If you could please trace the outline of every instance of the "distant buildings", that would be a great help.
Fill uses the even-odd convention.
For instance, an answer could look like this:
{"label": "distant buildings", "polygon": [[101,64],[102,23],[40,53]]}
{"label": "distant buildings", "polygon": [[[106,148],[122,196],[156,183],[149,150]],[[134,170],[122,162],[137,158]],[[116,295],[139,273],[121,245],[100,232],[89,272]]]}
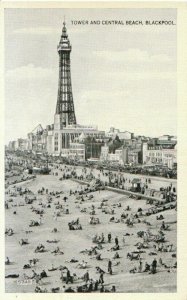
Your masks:
{"label": "distant buildings", "polygon": [[10,141],[8,145],[7,149],[11,151],[16,151],[16,141]]}
{"label": "distant buildings", "polygon": [[20,138],[15,141],[10,141],[8,145],[8,149],[14,151],[18,150],[23,151],[29,150],[28,149],[28,139],[24,139]]}
{"label": "distant buildings", "polygon": [[106,133],[106,137],[108,138],[112,138],[113,139],[117,136],[118,136],[120,140],[129,140],[133,139],[134,135],[134,134],[128,131],[121,132],[120,130],[113,127],[111,127],[109,131],[109,132]]}
{"label": "distant buildings", "polygon": [[27,150],[31,151],[35,154],[47,153],[47,141],[48,133],[47,129],[43,129],[41,125],[40,124],[36,127],[35,127],[33,131],[29,133],[28,134],[28,148]]}

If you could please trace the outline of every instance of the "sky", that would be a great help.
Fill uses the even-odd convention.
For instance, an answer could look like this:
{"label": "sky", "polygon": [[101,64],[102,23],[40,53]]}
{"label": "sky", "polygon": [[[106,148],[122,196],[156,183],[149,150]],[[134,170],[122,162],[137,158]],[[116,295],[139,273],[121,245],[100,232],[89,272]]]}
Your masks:
{"label": "sky", "polygon": [[[57,98],[58,82],[58,59],[57,47],[61,34],[64,15],[70,41],[72,45],[71,60],[71,71],[73,94],[76,116],[78,124],[87,125],[98,125],[99,129],[108,131],[110,127],[118,128],[122,131],[127,130],[133,132],[137,135],[158,136],[165,134],[177,135],[177,129],[177,13],[176,9],[41,9],[5,9],[5,132],[6,142],[25,136],[41,123],[43,127],[54,122],[54,116]],[[144,24],[145,20],[168,20],[173,21],[175,25],[126,25],[127,20],[140,20]],[[101,21],[112,20],[123,21],[125,25],[90,25],[90,21]],[[76,25],[71,22],[81,20],[87,20],[89,25]]]}

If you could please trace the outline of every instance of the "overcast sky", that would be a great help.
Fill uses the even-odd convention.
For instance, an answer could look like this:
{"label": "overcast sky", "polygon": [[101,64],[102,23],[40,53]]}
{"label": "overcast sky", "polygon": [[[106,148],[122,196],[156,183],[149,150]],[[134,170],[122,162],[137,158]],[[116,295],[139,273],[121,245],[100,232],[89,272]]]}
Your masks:
{"label": "overcast sky", "polygon": [[5,9],[5,102],[6,114],[5,118],[6,142],[20,137],[24,137],[39,124],[43,126],[53,123],[57,98],[58,80],[58,60],[57,45],[60,39],[63,20],[65,15],[69,37],[72,45],[71,62],[71,69],[73,93],[77,122],[83,125],[97,125],[101,129],[107,130],[112,126],[120,129],[150,136],[158,136],[164,134],[177,135],[177,118],[176,59],[176,37],[177,26],[154,25],[150,26],[105,25],[72,25],[72,20],[124,20],[173,20],[177,25],[177,13],[175,9],[30,9]]}

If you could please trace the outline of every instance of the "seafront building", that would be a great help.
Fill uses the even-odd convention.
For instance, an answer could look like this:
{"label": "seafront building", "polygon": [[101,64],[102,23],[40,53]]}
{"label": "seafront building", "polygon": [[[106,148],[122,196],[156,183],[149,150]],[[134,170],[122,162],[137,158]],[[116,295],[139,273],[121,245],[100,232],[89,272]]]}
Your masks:
{"label": "seafront building", "polygon": [[132,165],[136,165],[141,164],[149,166],[154,165],[162,165],[167,167],[171,169],[177,166],[177,138],[173,136],[165,135],[158,138],[147,139],[146,143],[144,137],[140,143],[139,138],[134,138],[131,140],[124,140],[122,146],[114,151],[116,152],[110,152],[109,146],[106,143],[101,149],[100,160],[104,162],[111,162],[118,163],[121,165],[129,164]]}
{"label": "seafront building", "polygon": [[143,156],[143,164],[149,165],[150,164],[157,164],[164,165],[170,168],[176,167],[177,165],[177,138],[172,136],[166,135],[165,135],[155,139],[154,139],[148,143],[143,143],[142,147],[143,151],[142,150]]}

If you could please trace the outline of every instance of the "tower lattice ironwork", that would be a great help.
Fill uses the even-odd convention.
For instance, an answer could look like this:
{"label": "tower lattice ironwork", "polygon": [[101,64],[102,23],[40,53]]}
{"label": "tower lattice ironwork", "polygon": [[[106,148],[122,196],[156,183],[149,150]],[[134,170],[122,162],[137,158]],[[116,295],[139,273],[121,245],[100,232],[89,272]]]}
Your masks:
{"label": "tower lattice ironwork", "polygon": [[70,58],[71,48],[72,48],[68,37],[66,26],[65,22],[64,21],[63,26],[61,38],[59,44],[57,48],[59,56],[59,72],[58,93],[56,109],[56,114],[59,114],[61,117],[61,125],[64,127],[71,124],[76,124],[76,118],[75,114],[73,98],[71,80]]}

